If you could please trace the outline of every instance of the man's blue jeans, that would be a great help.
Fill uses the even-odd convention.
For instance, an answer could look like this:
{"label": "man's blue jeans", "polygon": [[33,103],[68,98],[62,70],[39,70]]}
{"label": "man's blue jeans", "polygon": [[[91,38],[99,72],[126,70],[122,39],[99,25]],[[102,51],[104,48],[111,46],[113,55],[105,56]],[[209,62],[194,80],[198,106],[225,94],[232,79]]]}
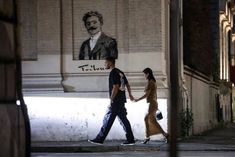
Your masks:
{"label": "man's blue jeans", "polygon": [[119,121],[123,128],[126,134],[127,141],[129,142],[133,142],[134,140],[134,138],[130,123],[126,116],[127,114],[126,108],[124,107],[124,103],[122,104],[118,103],[120,104],[112,104],[111,107],[109,107],[104,117],[103,121],[103,125],[100,130],[100,131],[95,139],[101,142],[103,142],[108,134],[113,124],[116,117],[117,116],[119,120]]}

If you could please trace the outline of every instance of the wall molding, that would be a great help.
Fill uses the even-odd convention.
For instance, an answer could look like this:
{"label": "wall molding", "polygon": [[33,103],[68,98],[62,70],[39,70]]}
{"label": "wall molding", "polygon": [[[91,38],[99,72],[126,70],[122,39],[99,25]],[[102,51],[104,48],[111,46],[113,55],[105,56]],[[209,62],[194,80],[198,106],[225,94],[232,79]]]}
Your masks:
{"label": "wall molding", "polygon": [[185,74],[191,77],[201,81],[205,83],[210,85],[212,87],[216,89],[220,88],[219,87],[219,83],[217,83],[212,80],[211,79],[211,78],[202,73],[187,66],[184,66],[184,74]]}
{"label": "wall molding", "polygon": [[63,92],[63,88],[61,82],[61,74],[57,73],[42,73],[40,74],[24,74],[22,75],[23,79],[23,92],[26,93],[30,93],[47,92]]}

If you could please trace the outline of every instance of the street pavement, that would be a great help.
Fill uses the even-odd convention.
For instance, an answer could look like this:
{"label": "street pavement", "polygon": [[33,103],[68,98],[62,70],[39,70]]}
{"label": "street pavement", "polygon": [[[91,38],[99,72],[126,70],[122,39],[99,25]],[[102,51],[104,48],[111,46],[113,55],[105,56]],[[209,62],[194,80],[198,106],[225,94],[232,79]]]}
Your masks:
{"label": "street pavement", "polygon": [[[163,151],[153,152],[154,151],[148,152],[144,151],[138,152],[133,151],[129,152],[108,152],[84,153],[49,153],[37,154],[33,154],[33,156],[31,157],[169,157],[168,152]],[[184,152],[179,152],[178,156],[181,157],[234,157],[235,155],[235,153],[233,152],[227,152],[209,151],[204,152],[192,151],[182,151]]]}
{"label": "street pavement", "polygon": [[[102,145],[98,145],[92,144],[86,141],[80,141],[78,142],[46,142],[44,143],[40,142],[36,142],[32,143],[32,157],[77,157],[75,156],[84,157],[117,157],[121,156],[126,157],[138,157],[142,156],[147,157],[165,157],[169,156],[169,144],[167,144],[162,141],[150,141],[150,143],[145,145],[140,143],[142,141],[137,141],[135,145],[129,146],[125,146],[119,145],[124,141],[107,141]],[[230,157],[235,157],[235,124],[229,124],[224,127],[215,129],[207,132],[201,135],[195,136],[179,141],[178,146],[178,156],[181,157]]]}

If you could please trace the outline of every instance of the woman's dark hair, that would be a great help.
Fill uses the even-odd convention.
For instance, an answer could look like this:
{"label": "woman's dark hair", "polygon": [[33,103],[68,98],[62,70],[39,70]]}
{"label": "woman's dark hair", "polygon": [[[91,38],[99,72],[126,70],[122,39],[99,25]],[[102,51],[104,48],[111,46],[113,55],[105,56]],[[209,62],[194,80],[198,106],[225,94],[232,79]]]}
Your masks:
{"label": "woman's dark hair", "polygon": [[154,76],[153,77],[153,73],[151,69],[150,68],[146,68],[142,71],[146,74],[148,74],[148,77],[147,78],[149,81],[152,80],[155,82],[156,82],[156,80]]}

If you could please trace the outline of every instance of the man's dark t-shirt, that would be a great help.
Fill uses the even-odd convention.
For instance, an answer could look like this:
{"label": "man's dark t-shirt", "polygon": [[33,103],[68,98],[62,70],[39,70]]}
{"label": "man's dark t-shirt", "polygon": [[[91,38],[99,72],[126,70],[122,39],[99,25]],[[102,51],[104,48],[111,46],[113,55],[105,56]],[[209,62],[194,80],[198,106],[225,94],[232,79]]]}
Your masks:
{"label": "man's dark t-shirt", "polygon": [[113,85],[117,85],[118,83],[119,87],[119,90],[113,101],[115,103],[125,103],[126,101],[125,89],[125,85],[128,83],[127,79],[124,73],[120,70],[116,68],[115,68],[110,72],[109,79],[109,92],[110,96],[111,96]]}

